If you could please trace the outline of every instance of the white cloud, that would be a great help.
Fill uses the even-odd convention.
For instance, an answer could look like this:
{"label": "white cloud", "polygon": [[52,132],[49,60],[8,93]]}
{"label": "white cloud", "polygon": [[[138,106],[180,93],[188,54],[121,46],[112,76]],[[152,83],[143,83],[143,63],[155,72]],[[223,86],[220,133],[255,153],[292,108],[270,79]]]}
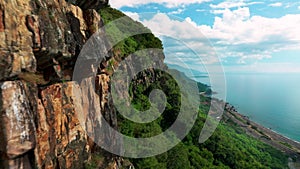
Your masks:
{"label": "white cloud", "polygon": [[[284,41],[289,42],[300,41],[300,36],[298,30],[300,23],[300,15],[287,15],[280,18],[266,18],[259,16],[252,16],[250,19],[250,14],[249,9],[245,7],[246,8],[240,8],[234,11],[226,10],[225,11],[222,18],[216,17],[213,27],[209,30],[203,30],[205,35],[209,34],[208,35],[213,38],[218,38],[222,40],[226,41],[225,44],[234,44],[255,43],[268,42],[272,43],[277,41],[279,42]],[[231,38],[227,37],[231,36]]]}
{"label": "white cloud", "polygon": [[[165,14],[160,13],[155,15],[151,20],[144,20],[143,24],[150,28],[157,35],[167,35],[183,39],[186,44],[194,49],[201,54],[204,58],[204,63],[212,63],[217,61],[208,43],[203,40],[206,36],[214,46],[215,49],[221,58],[236,57],[237,62],[242,63],[249,61],[254,62],[266,58],[270,58],[274,52],[293,49],[300,50],[300,34],[298,30],[300,26],[300,14],[290,15],[286,15],[280,18],[267,18],[259,16],[251,16],[248,6],[234,10],[226,9],[219,12],[223,15],[220,17],[216,17],[213,26],[199,25],[190,18],[188,16],[184,21],[180,21],[170,18]],[[177,52],[183,52],[182,46],[176,44],[169,50],[174,50]],[[196,64],[200,62],[195,59],[191,64]]]}
{"label": "white cloud", "polygon": [[217,15],[219,14],[223,14],[225,11],[225,9],[219,9],[215,10],[210,10],[210,13]]}
{"label": "white cloud", "polygon": [[245,3],[241,1],[237,2],[231,1],[227,1],[220,3],[216,5],[212,4],[210,4],[210,7],[215,9],[216,8],[230,8],[239,7],[246,6],[246,3]]}
{"label": "white cloud", "polygon": [[268,5],[268,6],[275,7],[281,7],[283,4],[280,2],[276,2],[278,3],[273,3]]}
{"label": "white cloud", "polygon": [[296,6],[296,7],[300,5],[300,2],[285,2],[284,4],[286,5],[283,7],[287,8],[291,8]]}
{"label": "white cloud", "polygon": [[[298,29],[300,26],[300,15],[287,15],[281,18],[275,19],[266,18],[258,16],[251,17],[243,21],[241,19],[237,20],[233,20],[237,17],[234,17],[234,15],[226,19],[226,17],[220,18],[216,18],[216,20],[213,27],[207,30],[203,30],[204,34],[211,38],[216,38],[218,43],[232,46],[226,50],[240,52],[246,57],[241,57],[241,59],[249,59],[254,58],[259,59],[266,58],[270,57],[272,53],[278,51],[288,49],[299,49],[300,45],[300,38]],[[221,50],[221,54],[227,55],[226,51]]]}
{"label": "white cloud", "polygon": [[[185,62],[190,62],[193,64],[207,63],[206,64],[217,62],[217,57],[212,47],[203,34],[197,29],[196,24],[192,23],[191,18],[186,18],[185,21],[179,21],[168,16],[166,14],[158,13],[150,20],[142,20],[143,24],[149,28],[158,36],[162,38],[162,35],[166,37],[170,37],[174,40],[170,43],[170,41],[167,46],[164,46],[166,50],[171,51],[171,56],[173,53],[174,57],[184,57]],[[179,56],[174,53],[182,53],[182,52],[187,54],[184,56]],[[195,52],[200,55],[201,58],[191,53]]]}
{"label": "white cloud", "polygon": [[125,12],[123,13],[130,17],[134,20],[136,21],[140,21],[140,17],[138,13],[132,12]]}
{"label": "white cloud", "polygon": [[185,10],[185,9],[180,8],[176,10],[168,13],[169,14],[174,15],[183,13]]}
{"label": "white cloud", "polygon": [[300,35],[298,29],[300,26],[300,15],[286,15],[280,18],[267,18],[259,16],[254,16],[250,17],[250,13],[249,8],[243,7],[236,10],[232,10],[226,9],[219,13],[223,12],[223,17],[215,17],[214,23],[212,27],[200,25],[197,27],[210,39],[217,39],[218,44],[231,45],[248,44],[252,46],[256,44],[265,43],[268,47],[273,46],[277,44],[283,45],[282,47],[292,46],[292,44],[299,43],[300,39]]}
{"label": "white cloud", "polygon": [[196,9],[196,12],[203,12],[207,10],[204,9]]}
{"label": "white cloud", "polygon": [[[167,49],[172,52],[167,56],[166,62],[175,63],[177,61],[173,59],[177,57],[194,69],[204,64],[212,64],[218,62],[218,57],[217,59],[214,50],[224,62],[232,63],[233,61],[243,66],[245,72],[300,72],[299,64],[291,64],[285,63],[281,65],[278,63],[248,65],[258,62],[263,59],[270,58],[274,52],[286,50],[300,50],[300,33],[298,29],[300,26],[300,14],[288,15],[278,18],[268,18],[260,16],[251,16],[250,11],[248,7],[243,7],[235,10],[225,9],[217,9],[213,12],[218,12],[222,16],[216,16],[212,26],[204,25],[200,25],[196,23],[189,16],[182,21],[171,18],[166,14],[160,13],[156,14],[149,20],[142,20],[142,23],[153,31],[157,36],[166,35],[173,38],[178,39],[181,43],[168,44]],[[226,71],[232,72],[237,70],[242,71],[241,66],[227,66]],[[136,13],[127,13],[138,21],[142,18]],[[190,53],[187,48],[188,46],[202,57],[200,58]],[[215,48],[210,47],[209,42],[205,41],[205,37],[208,38]],[[216,72],[219,70],[212,70]]]}
{"label": "white cloud", "polygon": [[246,2],[243,0],[228,0],[223,2],[222,2],[216,5],[212,4],[210,4],[210,7],[214,9],[228,9],[238,7],[243,7],[256,4],[260,4],[264,2]]}
{"label": "white cloud", "polygon": [[110,0],[110,5],[115,8],[119,8],[118,9],[125,6],[132,7],[138,6],[141,5],[145,5],[151,3],[155,3],[164,5],[169,8],[172,8],[187,5],[191,4],[207,2],[212,1],[210,0],[133,0]]}
{"label": "white cloud", "polygon": [[[159,33],[163,35],[168,35],[172,37],[179,37],[185,39],[191,39],[195,37],[193,31],[198,30],[194,27],[190,27],[186,21],[178,21],[178,19],[172,18],[170,18],[167,14],[159,13],[158,13],[150,20],[143,20],[142,23],[146,26],[150,28],[154,33]],[[200,37],[202,35],[197,35],[197,37]],[[185,20],[189,20],[188,18]],[[197,32],[194,33],[197,34]],[[202,37],[203,39],[203,34]]]}
{"label": "white cloud", "polygon": [[299,11],[300,10],[300,6],[298,6]]}

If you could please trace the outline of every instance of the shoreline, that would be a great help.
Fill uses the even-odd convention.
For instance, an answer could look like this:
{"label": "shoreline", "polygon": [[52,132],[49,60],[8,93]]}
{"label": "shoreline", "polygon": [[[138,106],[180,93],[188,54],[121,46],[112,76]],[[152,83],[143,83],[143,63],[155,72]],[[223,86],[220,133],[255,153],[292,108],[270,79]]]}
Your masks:
{"label": "shoreline", "polygon": [[291,158],[293,162],[289,162],[289,165],[296,166],[298,167],[291,167],[294,168],[300,168],[300,142],[297,141],[287,137],[260,124],[251,120],[247,116],[243,115],[237,111],[235,107],[229,103],[225,102],[225,107],[222,119],[225,123],[234,123],[234,124],[239,126],[240,128],[246,132],[246,134],[259,140],[279,150]]}
{"label": "shoreline", "polygon": [[[255,122],[255,120],[249,118],[249,116],[243,114],[238,112],[237,110],[235,113],[241,115],[239,116],[243,116],[247,119],[253,123],[255,123],[257,125],[262,126],[260,127],[267,129],[265,130],[269,130],[275,133],[276,134],[280,135],[280,136],[285,138],[286,139],[296,143],[296,144],[300,144],[300,141],[298,141],[294,139],[284,135],[285,134],[283,134],[279,132],[274,130],[274,129],[267,127],[266,127],[260,123],[259,122]],[[231,106],[235,107],[232,105],[231,105]]]}
{"label": "shoreline", "polygon": [[[234,113],[242,117],[246,120],[247,120],[256,125],[262,127],[260,128],[264,128],[266,130],[271,130],[269,131],[273,132],[281,137],[283,137],[283,138],[292,142],[295,142],[295,144],[300,144],[300,141],[298,141],[288,137],[289,136],[285,136],[285,135],[274,130],[272,128],[266,127],[263,125],[259,123],[254,121],[255,120],[250,119],[249,116],[243,114],[238,112],[236,109],[235,112],[230,112],[233,113]],[[233,105],[230,106],[234,107]],[[231,103],[226,103],[229,104]]]}
{"label": "shoreline", "polygon": [[[265,127],[266,128],[279,135],[280,135],[285,138],[294,142],[298,144],[300,144],[300,142],[291,138],[290,139],[287,135],[286,137],[285,135],[278,132],[270,128]],[[254,123],[256,123],[255,121]],[[260,125],[259,123],[258,125]],[[261,126],[263,127],[265,126]]]}

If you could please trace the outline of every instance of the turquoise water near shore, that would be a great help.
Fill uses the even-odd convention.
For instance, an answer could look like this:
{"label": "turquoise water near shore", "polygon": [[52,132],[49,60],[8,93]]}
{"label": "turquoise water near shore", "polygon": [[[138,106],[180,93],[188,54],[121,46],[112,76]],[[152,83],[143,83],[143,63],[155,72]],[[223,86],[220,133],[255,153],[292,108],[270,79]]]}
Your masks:
{"label": "turquoise water near shore", "polygon": [[[251,120],[271,129],[276,132],[294,140],[300,142],[300,74],[225,74],[226,84],[226,101],[236,107],[239,113],[248,116]],[[217,84],[211,87],[214,91],[218,92],[214,97],[220,98],[225,92],[220,90],[221,87]],[[194,79],[203,83],[209,84],[209,78],[202,77]],[[209,75],[216,79],[220,78],[220,75]]]}

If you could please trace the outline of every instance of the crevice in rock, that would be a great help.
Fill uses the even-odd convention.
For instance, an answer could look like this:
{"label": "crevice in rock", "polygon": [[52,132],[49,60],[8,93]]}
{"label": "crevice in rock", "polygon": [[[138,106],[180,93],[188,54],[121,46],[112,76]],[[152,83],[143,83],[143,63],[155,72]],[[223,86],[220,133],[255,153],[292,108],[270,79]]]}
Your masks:
{"label": "crevice in rock", "polygon": [[71,30],[75,41],[73,42],[75,47],[75,56],[78,56],[81,49],[84,43],[85,39],[81,33],[80,28],[80,22],[78,18],[76,18],[72,12],[68,12],[66,15],[68,21],[70,25]]}
{"label": "crevice in rock", "polygon": [[[7,141],[7,135],[5,131],[6,131],[4,121],[2,114],[3,113],[5,113],[0,109],[0,115],[1,113],[0,120],[1,121],[0,128],[0,137],[1,135],[0,144],[0,166],[2,166],[6,168],[9,166],[8,162],[8,158],[6,154],[7,150],[7,144],[6,139]],[[2,108],[3,106],[3,101],[4,100],[0,99],[0,108]],[[0,88],[0,97],[2,97],[2,91]],[[0,86],[1,85],[3,84],[0,84]],[[0,87],[1,89],[1,86]]]}
{"label": "crevice in rock", "polygon": [[100,15],[93,9],[89,9],[84,11],[83,12],[84,16],[83,16],[87,26],[86,36],[87,36],[86,38],[88,39],[90,37],[95,33],[96,33],[101,26],[101,24],[102,24]]}
{"label": "crevice in rock", "polygon": [[36,168],[35,165],[36,163],[35,158],[34,149],[30,150],[27,154],[29,159],[29,163],[31,167],[32,168]]}
{"label": "crevice in rock", "polygon": [[27,28],[32,34],[32,39],[33,45],[32,47],[34,52],[37,51],[39,51],[41,47],[41,40],[39,28],[38,21],[37,17],[32,15],[27,15],[26,18],[26,24]]}
{"label": "crevice in rock", "polygon": [[5,13],[4,9],[0,3],[0,32],[3,32],[5,29],[5,21],[4,23],[5,19]]}

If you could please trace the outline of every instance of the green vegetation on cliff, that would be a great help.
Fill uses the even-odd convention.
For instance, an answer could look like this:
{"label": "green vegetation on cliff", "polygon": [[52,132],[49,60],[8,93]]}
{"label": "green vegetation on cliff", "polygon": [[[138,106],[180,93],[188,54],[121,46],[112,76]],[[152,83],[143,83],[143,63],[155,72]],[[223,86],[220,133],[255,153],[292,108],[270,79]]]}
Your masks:
{"label": "green vegetation on cliff", "polygon": [[[200,144],[198,142],[199,135],[205,121],[209,108],[210,98],[201,96],[201,103],[207,103],[200,105],[198,117],[192,129],[182,142],[167,152],[153,157],[141,159],[128,159],[133,163],[136,168],[151,169],[179,169],[192,168],[196,169],[201,168],[237,168],[235,169],[251,168],[255,169],[262,168],[268,168],[277,169],[287,168],[287,158],[284,154],[260,141],[249,136],[238,126],[221,121],[213,135],[204,143]],[[175,80],[172,80],[172,77],[165,73],[155,71],[160,76],[155,78],[158,81],[146,85],[133,82],[129,92],[132,98],[132,104],[139,110],[145,110],[149,108],[150,104],[148,100],[149,93],[154,89],[160,89],[164,91],[167,97],[167,103],[166,108],[162,116],[154,121],[145,125],[135,123],[125,119],[120,116],[119,121],[120,132],[129,136],[136,137],[149,137],[156,135],[165,130],[173,123],[177,116],[180,106],[180,97],[187,97],[189,89],[183,92],[186,94],[180,95],[179,87]],[[124,58],[129,54],[141,49],[148,48],[162,48],[162,42],[152,34],[148,33],[130,37],[117,44],[114,48],[115,52],[118,51],[120,58]],[[112,21],[125,15],[119,11],[108,7],[99,11],[105,23]],[[174,71],[186,84],[193,82],[181,73]],[[110,35],[114,38],[121,30],[117,27],[111,29]],[[134,21],[132,21],[136,29],[147,29],[142,25]],[[198,82],[199,92],[205,91],[208,87]],[[153,77],[146,77],[150,79]]]}
{"label": "green vegetation on cliff", "polygon": [[127,55],[139,50],[150,48],[162,49],[162,43],[158,38],[153,35],[149,29],[145,27],[141,24],[140,23],[133,20],[121,12],[115,9],[108,7],[101,9],[99,12],[101,16],[104,23],[105,24],[107,24],[120,18],[125,17],[117,22],[118,23],[113,23],[116,25],[107,27],[106,31],[108,36],[113,43],[116,39],[120,38],[120,35],[123,35],[129,32],[132,33],[137,34],[126,38],[114,46],[114,50],[118,52],[119,56],[122,58],[126,57]]}
{"label": "green vegetation on cliff", "polygon": [[[262,142],[247,135],[240,127],[228,122],[221,121],[213,135],[204,143],[200,144],[198,142],[199,135],[203,127],[209,108],[210,98],[205,97],[201,97],[201,103],[197,120],[192,129],[182,142],[172,149],[165,153],[154,157],[143,159],[130,159],[137,168],[162,168],[175,169],[192,168],[196,169],[201,168],[234,168],[238,169],[249,168],[266,168],[278,169],[287,168],[287,157],[279,151]],[[147,128],[150,135],[154,135],[170,126],[173,121],[170,117],[176,118],[178,110],[178,98],[168,95],[167,94],[168,103],[172,103],[176,106],[167,106],[166,110],[169,114],[167,116],[163,116],[157,124],[153,124],[151,129]],[[121,122],[121,129],[122,133],[135,137],[144,137],[140,134],[144,131],[140,125],[132,125],[128,126],[126,121]],[[177,86],[173,84],[169,84],[169,86],[163,89],[172,90],[173,94],[178,92],[178,88],[171,86]],[[141,95],[136,98],[144,98],[148,95],[143,95],[144,92],[140,91],[135,91]],[[155,89],[151,85],[144,91]],[[136,99],[133,103],[140,104]],[[142,87],[135,87],[141,91]],[[188,79],[183,79],[181,80],[192,81]],[[185,76],[181,76],[182,78],[186,78]],[[141,133],[135,131],[140,131]]]}

